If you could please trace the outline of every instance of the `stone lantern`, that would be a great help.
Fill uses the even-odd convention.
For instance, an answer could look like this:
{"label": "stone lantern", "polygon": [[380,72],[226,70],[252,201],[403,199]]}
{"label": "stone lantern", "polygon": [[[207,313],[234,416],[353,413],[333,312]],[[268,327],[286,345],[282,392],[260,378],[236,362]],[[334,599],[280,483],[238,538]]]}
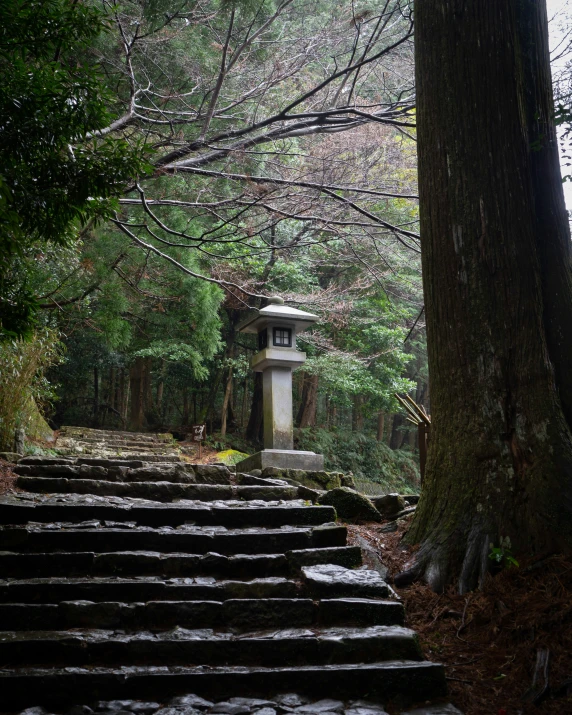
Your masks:
{"label": "stone lantern", "polygon": [[259,352],[251,359],[251,366],[255,372],[262,372],[263,383],[264,450],[249,457],[236,465],[238,471],[247,471],[269,467],[300,469],[311,471],[323,470],[324,457],[313,452],[293,450],[293,437],[292,370],[302,365],[306,359],[306,355],[296,349],[296,335],[310,327],[318,320],[318,316],[296,309],[285,306],[282,298],[269,298],[269,305],[257,311],[245,320],[238,328],[240,332],[257,334]]}

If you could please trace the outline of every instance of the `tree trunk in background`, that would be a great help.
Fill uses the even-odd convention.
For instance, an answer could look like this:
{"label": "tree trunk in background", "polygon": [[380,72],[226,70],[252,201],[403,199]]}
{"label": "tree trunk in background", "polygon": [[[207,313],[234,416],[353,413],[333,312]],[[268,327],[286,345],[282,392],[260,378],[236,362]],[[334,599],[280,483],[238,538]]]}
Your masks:
{"label": "tree trunk in background", "polygon": [[316,425],[318,390],[318,375],[310,375],[303,372],[303,381],[301,402],[296,420],[298,427],[302,428],[307,427],[312,427]]}
{"label": "tree trunk in background", "polygon": [[391,431],[389,442],[389,447],[394,450],[400,449],[403,439],[403,431],[399,428],[404,424],[405,418],[400,414],[395,414],[393,418],[392,426]]}
{"label": "tree trunk in background", "polygon": [[384,426],[385,416],[383,412],[378,412],[377,429],[377,441],[383,441],[384,431]]}
{"label": "tree trunk in background", "polygon": [[109,387],[108,392],[109,396],[108,398],[108,402],[111,408],[116,409],[116,371],[114,367],[110,367],[109,374]]}
{"label": "tree trunk in background", "polygon": [[353,397],[352,412],[352,431],[363,431],[364,426],[363,409],[364,397],[361,395],[356,395]]}
{"label": "tree trunk in background", "polygon": [[233,384],[233,367],[231,363],[228,371],[221,415],[221,434],[222,436],[226,435],[227,427],[227,418],[229,410],[232,412],[231,400]]}
{"label": "tree trunk in background", "polygon": [[416,54],[420,213],[431,398],[432,425],[427,468],[421,500],[407,538],[422,543],[406,573],[396,578],[396,584],[423,577],[438,591],[456,579],[461,593],[478,585],[488,568],[490,545],[507,538],[516,557],[572,549],[572,438],[569,427],[572,411],[572,260],[554,130],[545,2],[538,0],[479,2],[472,0],[423,0],[416,5]]}
{"label": "tree trunk in background", "polygon": [[189,398],[188,389],[185,387],[183,390],[183,400],[182,423],[182,427],[189,427],[189,421],[190,417],[189,416],[190,412],[189,403]]}
{"label": "tree trunk in background", "polygon": [[164,384],[164,364],[163,364],[157,385],[156,402],[156,407],[158,415],[163,419],[163,406]]}
{"label": "tree trunk in background", "polygon": [[129,429],[133,431],[141,431],[145,425],[145,391],[147,383],[147,366],[145,358],[136,358],[130,368],[129,377],[130,399]]}
{"label": "tree trunk in background", "polygon": [[246,420],[248,397],[248,378],[249,377],[245,376],[243,384],[242,404],[241,411],[240,423],[241,429],[245,429],[246,425]]}
{"label": "tree trunk in background", "polygon": [[99,423],[99,371],[97,366],[94,366],[93,371],[94,399],[93,397],[93,423],[94,427],[98,427]]}
{"label": "tree trunk in background", "polygon": [[263,396],[262,373],[255,373],[254,378],[254,383],[250,414],[246,432],[246,439],[256,443],[261,443],[263,438]]}
{"label": "tree trunk in background", "polygon": [[151,410],[152,412],[154,406],[152,390],[152,380],[151,376],[152,362],[152,358],[143,358],[144,362],[142,377],[143,383],[143,402],[144,424],[148,424],[147,415]]}

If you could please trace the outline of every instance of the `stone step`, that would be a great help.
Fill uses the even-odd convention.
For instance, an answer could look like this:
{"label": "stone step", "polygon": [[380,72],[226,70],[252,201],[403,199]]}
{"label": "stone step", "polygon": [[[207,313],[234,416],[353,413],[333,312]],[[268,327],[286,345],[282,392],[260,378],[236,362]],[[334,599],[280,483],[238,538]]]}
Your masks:
{"label": "stone step", "polygon": [[[106,522],[127,522],[144,526],[178,526],[187,523],[199,526],[224,526],[230,528],[253,527],[272,527],[279,528],[286,525],[315,526],[334,521],[336,514],[332,506],[309,506],[302,502],[294,501],[281,503],[248,501],[244,502],[187,502],[163,503],[133,499],[94,497],[86,495],[72,495],[57,497],[16,494],[0,497],[0,524],[24,524],[29,521],[47,524],[58,523],[65,529],[72,528],[74,523],[85,522],[83,528],[91,523],[96,528]],[[4,548],[2,544],[2,531],[0,531],[0,549]]]}
{"label": "stone step", "polygon": [[[325,598],[388,598],[390,589],[377,572],[364,569],[356,571],[330,565],[330,569],[337,569],[335,580],[328,584],[321,582],[318,586],[306,577],[302,581],[279,577],[270,577],[248,580],[218,580],[213,577],[175,577],[167,579],[149,576],[131,577],[59,577],[1,580],[0,585],[0,603],[55,603],[72,600],[109,601],[188,600],[211,600],[222,601],[235,598],[294,598],[298,597]],[[307,572],[316,567],[302,567],[303,572]]]}
{"label": "stone step", "polygon": [[100,496],[112,496],[138,498],[161,502],[170,502],[176,499],[207,501],[224,500],[260,500],[264,501],[293,500],[298,498],[298,488],[293,486],[241,486],[179,483],[154,481],[150,482],[115,482],[87,479],[70,479],[55,477],[18,476],[16,486],[20,489],[36,493],[45,493],[92,494]]}
{"label": "stone step", "polygon": [[78,442],[91,443],[103,443],[107,445],[111,444],[148,445],[163,447],[166,445],[172,446],[172,441],[142,434],[126,435],[118,435],[113,433],[109,435],[87,434],[76,437],[67,435],[63,438],[72,439]]}
{"label": "stone step", "polygon": [[59,432],[59,436],[68,437],[86,436],[90,435],[106,437],[144,438],[155,439],[165,441],[170,441],[173,436],[169,433],[136,432],[121,430],[109,430],[94,428],[69,426],[63,425]]}
{"label": "stone step", "polygon": [[197,554],[166,553],[143,551],[128,551],[100,553],[88,552],[63,552],[39,553],[0,552],[0,573],[3,579],[12,578],[25,578],[32,573],[35,578],[93,576],[134,576],[147,575],[167,578],[207,576],[230,579],[252,579],[267,576],[280,576],[299,575],[301,567],[319,564],[334,564],[348,568],[359,567],[362,563],[361,549],[355,545],[327,548],[295,550],[282,554],[261,554],[226,556],[217,553]]}
{"label": "stone step", "polygon": [[114,525],[109,528],[67,528],[63,525],[32,525],[24,527],[8,526],[0,527],[0,550],[7,551],[42,552],[61,551],[70,552],[85,551],[92,552],[151,551],[202,554],[213,552],[227,555],[234,554],[278,554],[301,549],[346,546],[347,527],[334,524],[324,524],[311,528],[285,527],[281,529],[252,528],[246,529],[227,529],[220,527],[185,526],[175,529],[168,527],[157,529],[146,527],[121,528]]}
{"label": "stone step", "polygon": [[288,629],[237,634],[205,628],[190,630],[178,626],[169,631],[156,632],[146,631],[129,634],[118,634],[113,630],[35,631],[0,631],[0,662],[8,668],[28,663],[52,665],[103,665],[112,666],[127,663],[134,665],[171,665],[197,663],[207,666],[251,666],[262,665],[276,667],[330,663],[359,663],[389,660],[421,660],[421,652],[414,631],[400,626],[374,626],[363,628]]}
{"label": "stone step", "polygon": [[171,464],[184,463],[179,455],[166,456],[163,458],[159,455],[140,454],[142,455],[129,455],[122,457],[90,457],[83,455],[71,455],[56,457],[34,456],[23,457],[18,463],[18,466],[24,465],[33,466],[45,466],[61,464],[66,465],[83,464],[99,466],[115,467],[116,466],[141,467],[149,463],[158,464]]}
{"label": "stone step", "polygon": [[182,601],[118,602],[64,601],[57,603],[28,604],[16,603],[0,604],[0,631],[7,630],[29,631],[44,630],[49,627],[55,630],[83,628],[136,630],[141,629],[165,630],[179,626],[183,628],[225,628],[237,632],[276,628],[307,628],[341,626],[367,627],[381,625],[388,626],[404,624],[404,606],[396,600],[352,599],[325,599],[320,601],[304,598],[289,599],[285,598],[259,599],[231,599],[224,601]]}
{"label": "stone step", "polygon": [[[300,582],[278,577],[273,577],[243,581],[222,580],[218,581],[213,578],[174,578],[167,580],[149,577],[129,578],[52,578],[0,581],[0,603],[58,603],[62,601],[84,600],[98,602],[106,601],[121,602],[135,602],[156,600],[167,601],[225,601],[229,599],[282,598],[297,598],[304,594]],[[387,597],[387,591],[380,593],[380,597]]]}
{"label": "stone step", "polygon": [[[14,468],[15,473],[21,476],[32,477],[78,479],[118,482],[132,482],[163,481],[181,483],[212,484],[228,485],[232,483],[230,469],[224,466],[192,464],[177,462],[145,462],[137,460],[113,459],[104,459],[92,460],[85,458],[71,459],[40,463],[19,463]],[[255,484],[245,484],[245,486],[291,486],[286,482],[259,479]]]}
{"label": "stone step", "polygon": [[167,696],[189,693],[195,693],[204,697],[219,699],[222,694],[240,696],[266,696],[270,693],[295,692],[319,697],[362,698],[366,692],[369,698],[378,698],[383,702],[399,697],[403,700],[428,701],[446,695],[446,684],[443,666],[436,663],[400,660],[365,664],[326,664],[278,668],[234,666],[205,668],[201,667],[135,666],[116,668],[94,667],[0,669],[0,687],[3,708],[10,710],[38,704],[54,707],[61,705],[101,699],[103,692],[107,699],[133,698],[164,701]]}

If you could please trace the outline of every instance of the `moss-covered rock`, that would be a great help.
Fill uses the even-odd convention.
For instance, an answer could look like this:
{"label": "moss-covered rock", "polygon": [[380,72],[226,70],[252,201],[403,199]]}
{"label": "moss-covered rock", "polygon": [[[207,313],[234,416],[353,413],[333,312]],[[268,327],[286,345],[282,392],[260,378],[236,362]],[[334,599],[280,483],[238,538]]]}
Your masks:
{"label": "moss-covered rock", "polygon": [[351,489],[356,490],[357,489],[355,481],[353,475],[349,474],[350,475],[342,475],[341,478],[341,486],[343,487],[347,487]]}
{"label": "moss-covered rock", "polygon": [[366,496],[360,494],[348,487],[338,487],[329,491],[318,499],[318,503],[322,505],[329,505],[334,507],[338,516],[345,520],[358,521],[371,521],[380,522],[382,517],[373,504]]}
{"label": "moss-covered rock", "polygon": [[215,455],[216,459],[223,464],[229,466],[234,466],[239,462],[247,458],[249,455],[234,449],[228,449],[223,451],[219,452]]}
{"label": "moss-covered rock", "polygon": [[395,518],[396,515],[406,507],[405,498],[397,494],[388,494],[383,496],[375,497],[372,500],[375,507],[385,518],[390,519]]}
{"label": "moss-covered rock", "polygon": [[284,479],[312,489],[325,490],[330,490],[341,486],[343,474],[336,472],[329,473],[324,471],[310,471],[291,469],[281,469],[274,467],[268,467],[263,470],[262,475],[265,478],[271,478]]}

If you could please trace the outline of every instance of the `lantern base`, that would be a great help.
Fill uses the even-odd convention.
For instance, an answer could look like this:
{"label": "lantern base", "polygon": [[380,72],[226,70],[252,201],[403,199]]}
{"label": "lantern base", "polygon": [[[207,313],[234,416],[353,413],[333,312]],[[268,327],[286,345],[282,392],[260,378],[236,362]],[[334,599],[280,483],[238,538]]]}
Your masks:
{"label": "lantern base", "polygon": [[308,451],[290,450],[266,449],[262,451],[254,454],[236,464],[236,468],[237,472],[247,472],[257,469],[262,470],[268,467],[275,467],[281,469],[296,469],[308,471],[322,471],[324,468],[324,459],[323,455]]}

